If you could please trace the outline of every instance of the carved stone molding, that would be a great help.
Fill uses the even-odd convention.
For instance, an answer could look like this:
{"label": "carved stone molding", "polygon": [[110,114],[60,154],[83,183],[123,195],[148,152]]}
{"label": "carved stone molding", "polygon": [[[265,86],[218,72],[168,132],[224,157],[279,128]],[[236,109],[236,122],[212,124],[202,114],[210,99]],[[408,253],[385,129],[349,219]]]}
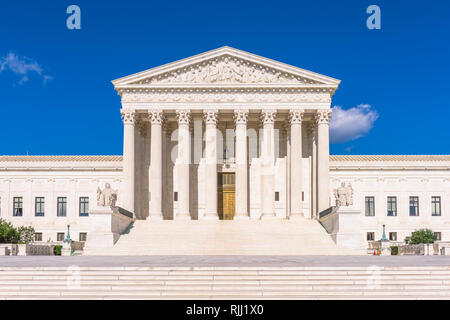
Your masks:
{"label": "carved stone molding", "polygon": [[302,122],[304,118],[304,110],[291,110],[289,113],[289,121],[291,125],[298,124],[302,124]]}
{"label": "carved stone molding", "polygon": [[191,120],[191,111],[189,110],[176,110],[176,115],[179,126],[180,125],[182,124],[189,125]]}
{"label": "carved stone molding", "polygon": [[122,109],[121,112],[122,120],[125,126],[126,125],[134,125],[136,121],[136,114],[134,110],[127,110]]}
{"label": "carved stone molding", "polygon": [[164,112],[160,109],[158,110],[153,110],[150,112],[149,113],[149,119],[152,124],[158,124],[163,125],[165,119]]}
{"label": "carved stone molding", "polygon": [[276,110],[272,110],[264,109],[261,113],[261,120],[263,124],[274,124],[276,117]]}
{"label": "carved stone molding", "polygon": [[248,120],[248,118],[249,110],[234,110],[234,120],[236,125],[243,124],[241,125],[246,125]]}
{"label": "carved stone molding", "polygon": [[118,92],[121,94],[123,103],[131,103],[135,102],[150,103],[266,103],[320,103],[330,103],[332,94],[331,89],[321,88],[308,89],[304,88],[224,88],[155,88],[153,89],[124,89]]}
{"label": "carved stone molding", "polygon": [[326,124],[328,125],[331,119],[332,111],[330,110],[318,110],[315,116],[316,123],[319,125],[322,124]]}
{"label": "carved stone molding", "polygon": [[205,124],[217,125],[218,119],[218,115],[219,113],[217,109],[207,109],[209,110],[204,110],[203,115],[204,113],[204,118]]}

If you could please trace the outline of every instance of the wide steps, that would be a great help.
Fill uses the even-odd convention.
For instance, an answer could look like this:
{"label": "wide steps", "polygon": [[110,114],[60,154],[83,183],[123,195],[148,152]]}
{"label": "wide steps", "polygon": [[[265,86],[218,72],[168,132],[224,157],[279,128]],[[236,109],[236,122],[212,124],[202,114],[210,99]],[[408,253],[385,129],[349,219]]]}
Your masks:
{"label": "wide steps", "polygon": [[450,299],[450,267],[381,267],[376,269],[360,267],[356,268],[344,267],[315,268],[249,267],[141,267],[91,268],[87,267],[75,269],[71,267],[4,268],[0,267],[0,299],[175,299],[197,299],[202,300],[225,299],[406,299]]}
{"label": "wide steps", "polygon": [[148,220],[137,220],[130,227],[119,239],[117,243],[112,247],[104,249],[87,251],[85,255],[223,255],[338,255],[367,254],[363,251],[345,250],[338,248],[324,228],[315,220],[310,220],[302,218],[298,218],[294,220],[233,220],[229,221],[219,220],[189,220],[185,221],[171,220],[156,221]]}

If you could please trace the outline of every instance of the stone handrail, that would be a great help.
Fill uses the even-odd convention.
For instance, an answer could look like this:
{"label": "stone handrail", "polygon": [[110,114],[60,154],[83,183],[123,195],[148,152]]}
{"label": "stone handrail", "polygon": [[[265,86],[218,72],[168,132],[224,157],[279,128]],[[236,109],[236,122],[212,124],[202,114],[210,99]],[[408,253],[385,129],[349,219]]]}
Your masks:
{"label": "stone handrail", "polygon": [[133,213],[121,207],[114,207],[113,210],[119,213],[132,219],[133,219]]}
{"label": "stone handrail", "polygon": [[336,207],[334,206],[332,206],[327,209],[326,209],[319,213],[319,218],[323,218],[328,215],[336,211]]}

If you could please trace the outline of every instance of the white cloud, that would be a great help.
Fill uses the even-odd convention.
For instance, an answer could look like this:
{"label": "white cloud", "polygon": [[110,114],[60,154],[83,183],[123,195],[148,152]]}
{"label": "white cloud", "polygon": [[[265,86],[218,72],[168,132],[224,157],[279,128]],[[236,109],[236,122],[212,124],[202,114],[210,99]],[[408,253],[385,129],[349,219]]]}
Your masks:
{"label": "white cloud", "polygon": [[43,69],[41,65],[34,60],[30,58],[24,56],[20,56],[16,54],[12,51],[11,51],[0,59],[0,72],[8,70],[20,76],[19,84],[27,83],[30,79],[30,74],[34,73],[41,77],[44,84],[53,77],[43,74]]}
{"label": "white cloud", "polygon": [[341,143],[357,139],[368,133],[372,128],[374,123],[378,117],[378,113],[372,109],[371,105],[366,104],[362,104],[355,107],[345,110],[340,106],[334,106],[330,126],[330,143]]}

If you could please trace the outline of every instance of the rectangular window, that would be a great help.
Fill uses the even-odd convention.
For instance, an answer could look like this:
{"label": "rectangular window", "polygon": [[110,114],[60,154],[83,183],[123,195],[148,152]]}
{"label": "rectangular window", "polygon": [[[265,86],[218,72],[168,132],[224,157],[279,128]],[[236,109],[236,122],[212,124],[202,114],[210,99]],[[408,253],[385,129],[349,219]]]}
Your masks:
{"label": "rectangular window", "polygon": [[374,232],[367,232],[367,241],[374,241],[375,236]]}
{"label": "rectangular window", "polygon": [[23,198],[21,197],[14,197],[13,200],[13,216],[22,216],[23,212]]}
{"label": "rectangular window", "polygon": [[442,240],[441,233],[442,232],[434,232],[434,234],[435,234],[437,238],[436,237],[436,241],[441,241]]}
{"label": "rectangular window", "polygon": [[42,233],[35,233],[34,235],[35,241],[42,241]]}
{"label": "rectangular window", "polygon": [[88,216],[89,214],[89,198],[87,197],[80,197],[79,200],[79,216]]}
{"label": "rectangular window", "polygon": [[409,207],[409,215],[412,216],[419,216],[419,198],[416,196],[410,196]]}
{"label": "rectangular window", "polygon": [[178,201],[178,192],[174,192],[174,201]]}
{"label": "rectangular window", "polygon": [[79,241],[81,242],[85,242],[87,239],[87,233],[79,233]]}
{"label": "rectangular window", "polygon": [[44,216],[45,212],[45,202],[44,197],[35,197],[35,216]]}
{"label": "rectangular window", "polygon": [[368,196],[366,197],[365,198],[365,215],[368,216],[374,216],[375,214],[374,201],[374,197],[372,196]]}
{"label": "rectangular window", "polygon": [[397,197],[393,196],[388,196],[387,199],[387,215],[390,216],[397,216]]}
{"label": "rectangular window", "polygon": [[57,216],[65,217],[67,214],[67,198],[65,197],[58,197],[57,200]]}
{"label": "rectangular window", "polygon": [[65,236],[64,232],[58,232],[57,235],[57,241],[60,241],[58,242],[64,241]]}
{"label": "rectangular window", "polygon": [[279,201],[279,192],[275,192],[275,201]]}
{"label": "rectangular window", "polygon": [[397,241],[397,232],[389,232],[389,240],[392,241]]}
{"label": "rectangular window", "polygon": [[441,214],[441,197],[439,196],[432,196],[432,216],[440,216]]}

